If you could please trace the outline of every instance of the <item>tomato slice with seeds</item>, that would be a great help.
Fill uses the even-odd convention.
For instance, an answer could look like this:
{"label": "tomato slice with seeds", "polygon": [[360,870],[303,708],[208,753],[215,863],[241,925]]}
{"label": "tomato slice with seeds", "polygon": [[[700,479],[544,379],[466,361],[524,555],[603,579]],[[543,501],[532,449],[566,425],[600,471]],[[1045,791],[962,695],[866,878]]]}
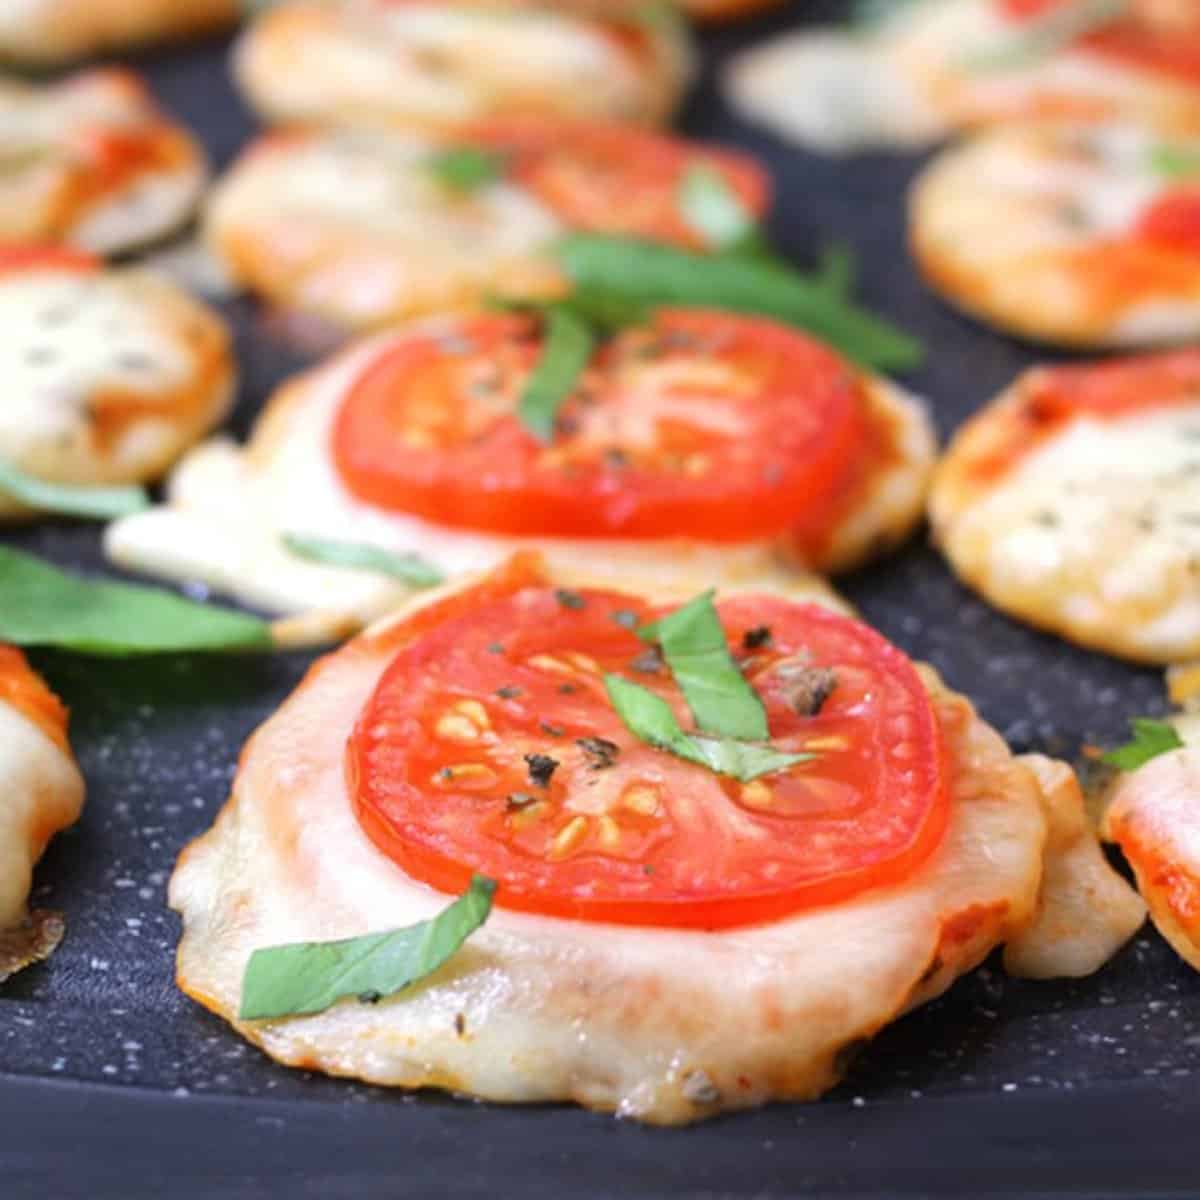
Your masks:
{"label": "tomato slice with seeds", "polygon": [[[937,717],[914,667],[900,651],[857,621],[774,597],[737,597],[718,605],[731,646],[751,645],[742,668],[766,707],[773,746],[814,755],[811,760],[746,784],[713,773],[634,739],[606,697],[602,675],[616,671],[665,697],[686,729],[692,725],[679,691],[627,625],[661,616],[666,611],[624,594],[597,590],[564,594],[543,583],[514,581],[506,590],[491,580],[470,605],[459,604],[435,624],[420,624],[394,656],[360,716],[347,748],[347,773],[357,818],[374,843],[412,876],[448,893],[462,890],[473,871],[495,878],[501,907],[598,922],[717,929],[771,921],[907,878],[938,846],[948,817],[946,772]],[[822,703],[812,703],[814,675],[833,689]]]}
{"label": "tomato slice with seeds", "polygon": [[[1132,12],[1080,37],[1077,44],[1081,47],[1193,84],[1200,83],[1200,9],[1186,15],[1179,5],[1168,11],[1155,0],[1135,0]],[[997,0],[1001,12],[1015,20],[1031,20],[1047,16],[1055,10],[1075,4],[1077,0]]]}
{"label": "tomato slice with seeds", "polygon": [[522,117],[484,121],[465,132],[468,140],[512,155],[511,174],[573,229],[641,237],[704,250],[706,240],[686,222],[680,203],[680,187],[688,172],[697,167],[716,171],[749,213],[759,218],[768,207],[770,188],[766,173],[744,155],[721,151],[618,124],[567,122]]}
{"label": "tomato slice with seeds", "polygon": [[702,536],[716,542],[740,542],[781,535],[801,523],[811,528],[835,501],[862,443],[867,419],[859,376],[831,351],[802,334],[769,321],[707,312],[662,310],[648,327],[624,332],[598,350],[575,392],[563,405],[553,445],[542,445],[516,418],[518,399],[541,350],[537,324],[524,317],[485,316],[398,338],[366,369],[351,389],[334,422],[331,453],[342,480],[351,492],[372,504],[451,526],[517,536],[661,538]]}

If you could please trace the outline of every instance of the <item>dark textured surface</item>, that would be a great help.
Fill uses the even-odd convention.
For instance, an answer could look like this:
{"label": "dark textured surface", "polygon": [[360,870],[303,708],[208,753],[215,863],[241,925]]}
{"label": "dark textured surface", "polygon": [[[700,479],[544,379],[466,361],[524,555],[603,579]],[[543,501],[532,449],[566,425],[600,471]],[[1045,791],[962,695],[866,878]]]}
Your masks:
{"label": "dark textured surface", "polygon": [[[244,738],[297,682],[308,660],[301,656],[231,662],[193,659],[119,664],[40,652],[33,659],[73,708],[73,739],[89,782],[88,808],[80,826],[56,841],[38,874],[36,901],[66,910],[69,936],[55,958],[10,982],[0,1000],[0,1193],[33,1197],[166,1195],[220,1196],[415,1194],[647,1195],[952,1194],[1196,1195],[1200,1177],[1185,1164],[1181,1130],[1200,1115],[1200,981],[1149,931],[1092,980],[1060,984],[1022,984],[988,966],[877,1039],[839,1090],[817,1106],[780,1106],[681,1133],[648,1132],[563,1107],[510,1113],[433,1097],[402,1097],[278,1068],[172,989],[171,973],[177,921],[164,905],[164,886],[179,848],[208,825],[225,795]],[[811,158],[738,123],[716,100],[711,67],[735,47],[832,4],[796,4],[790,13],[706,37],[708,70],[684,122],[688,132],[744,145],[771,163],[780,192],[773,232],[786,252],[803,264],[829,241],[844,240],[858,252],[864,299],[925,337],[930,361],[910,382],[931,399],[944,433],[1033,360],[1027,350],[949,313],[922,288],[903,253],[903,193],[916,161],[879,156],[844,162]],[[956,585],[936,555],[919,540],[906,552],[845,582],[845,592],[881,630],[968,693],[1016,746],[1073,754],[1081,741],[1119,739],[1128,716],[1161,706],[1161,679],[1028,631],[998,616]],[[148,58],[144,64],[163,101],[200,130],[217,162],[225,162],[250,129],[223,75],[223,46]],[[299,361],[243,302],[235,305],[245,382],[234,428],[243,433],[272,385]],[[46,523],[35,530],[0,537],[68,565],[99,566],[96,528]]]}

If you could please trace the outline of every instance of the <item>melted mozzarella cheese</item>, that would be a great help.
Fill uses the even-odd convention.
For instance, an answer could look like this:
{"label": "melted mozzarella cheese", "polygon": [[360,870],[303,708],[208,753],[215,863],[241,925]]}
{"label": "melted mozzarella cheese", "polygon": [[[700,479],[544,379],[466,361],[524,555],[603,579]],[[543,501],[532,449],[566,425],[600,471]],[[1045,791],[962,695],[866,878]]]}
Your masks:
{"label": "melted mozzarella cheese", "polygon": [[1149,661],[1172,661],[1200,654],[1200,406],[1180,405],[1142,410],[1121,419],[1078,418],[1022,457],[998,479],[975,494],[960,495],[958,471],[971,469],[969,443],[962,461],[953,446],[931,500],[935,530],[954,567],[1001,607],[1099,648]]}
{"label": "melted mozzarella cheese", "polygon": [[894,16],[860,35],[826,30],[789,35],[736,56],[724,80],[732,102],[749,116],[818,151],[839,152],[931,142],[962,128],[1010,122],[1015,118],[1075,114],[1096,120],[1125,115],[1146,119],[1165,129],[1200,131],[1200,94],[1169,78],[1076,46],[1047,55],[1021,53],[1025,33],[990,0],[926,0],[897,6]]}
{"label": "melted mozzarella cheese", "polygon": [[412,313],[454,307],[458,301],[540,278],[549,287],[558,277],[544,250],[564,230],[558,219],[527,190],[511,182],[496,182],[459,197],[438,182],[427,165],[437,143],[416,136],[383,130],[319,133],[266,146],[246,157],[219,186],[208,208],[207,237],[241,282],[284,305],[325,315],[352,327],[377,325]]}
{"label": "melted mozzarella cheese", "polygon": [[[143,480],[160,472],[182,448],[216,421],[232,399],[232,369],[223,331],[215,317],[163,281],[144,275],[43,268],[0,275],[0,321],[6,333],[0,341],[0,373],[6,392],[0,408],[0,458],[40,477],[71,484]],[[121,418],[115,432],[97,432],[110,405],[120,410],[133,398],[141,409],[133,419]],[[18,510],[0,496],[0,515]]]}
{"label": "melted mozzarella cheese", "polygon": [[[775,543],[716,544],[693,538],[655,541],[508,537],[451,528],[363,503],[351,495],[338,476],[329,448],[331,425],[352,383],[393,333],[367,342],[288,386],[272,404],[246,451],[223,439],[198,448],[186,457],[168,482],[169,504],[123,519],[107,528],[105,547],[114,563],[183,581],[200,580],[258,606],[284,613],[324,613],[335,630],[385,613],[408,593],[404,585],[374,574],[320,565],[290,555],[280,539],[288,532],[373,544],[395,552],[417,552],[451,576],[493,566],[521,547],[541,550],[557,565],[579,569],[601,564],[607,569],[685,580],[764,581],[784,590],[803,588],[829,593],[796,568],[785,564]],[[875,380],[871,393],[900,429],[899,457],[833,534],[830,555],[839,565],[860,560],[868,547],[899,540],[917,519],[934,449],[924,408],[892,387]],[[432,321],[415,327],[419,333],[441,327]],[[317,622],[311,630],[318,638],[325,626]]]}
{"label": "melted mozzarella cheese", "polygon": [[[1137,224],[1159,196],[1179,184],[1154,169],[1156,151],[1164,147],[1194,154],[1196,142],[1169,138],[1134,124],[1044,123],[1012,127],[983,135],[940,155],[914,182],[910,205],[911,240],[918,263],[933,286],[958,305],[1000,326],[1040,340],[1071,345],[1116,346],[1167,344],[1189,340],[1200,328],[1200,269],[1187,251],[1142,254]],[[1124,270],[1106,265],[1106,249],[1128,257],[1134,264]]]}
{"label": "melted mozzarella cheese", "polygon": [[[81,73],[55,85],[33,86],[0,79],[0,236],[10,240],[64,240],[97,254],[117,253],[168,234],[195,211],[207,176],[203,155],[180,128],[168,124],[138,82],[123,71],[95,70]],[[170,167],[152,167],[129,171],[99,187],[88,159],[93,142],[113,137],[172,141],[176,159]],[[88,198],[81,204],[75,198],[81,190]]]}
{"label": "melted mozzarella cheese", "polygon": [[476,3],[449,5],[416,2],[399,5],[360,0],[338,9],[300,2],[265,15],[240,42],[235,58],[236,75],[256,105],[273,119],[360,122],[394,118],[425,124],[450,125],[498,111],[542,110],[623,119],[660,120],[672,108],[684,74],[679,47],[666,48],[667,32],[659,34],[657,71],[636,59],[603,27],[547,4],[532,15],[527,9]]}
{"label": "melted mozzarella cheese", "polygon": [[[1038,913],[1045,820],[1038,778],[930,672],[924,674],[946,731],[954,774],[951,827],[934,857],[903,884],[762,926],[713,933],[606,925],[495,910],[486,926],[434,977],[376,1005],[341,1003],[319,1016],[261,1022],[237,1022],[242,973],[253,949],[288,942],[341,938],[428,919],[445,906],[446,897],[409,878],[363,835],[348,800],[343,759],[347,735],[392,656],[386,640],[367,634],[329,658],[256,734],[241,761],[231,800],[211,831],[185,851],[170,884],[170,902],[184,918],[178,975],[182,988],[283,1062],[403,1087],[435,1086],[506,1101],[568,1100],[653,1122],[677,1123],[779,1097],[812,1098],[831,1085],[844,1069],[844,1050],[913,1005],[938,994],[1000,941],[1021,935]],[[1076,971],[1101,963],[1122,939],[1109,934],[1074,937],[1062,969]],[[1053,945],[1042,947],[1039,973],[1054,974]]]}

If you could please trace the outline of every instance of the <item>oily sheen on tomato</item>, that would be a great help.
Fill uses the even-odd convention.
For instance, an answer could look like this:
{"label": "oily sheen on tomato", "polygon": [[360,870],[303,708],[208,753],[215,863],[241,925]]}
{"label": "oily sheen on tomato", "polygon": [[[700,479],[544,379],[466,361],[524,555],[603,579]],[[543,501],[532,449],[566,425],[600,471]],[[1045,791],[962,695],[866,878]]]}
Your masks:
{"label": "oily sheen on tomato", "polygon": [[662,310],[647,327],[627,330],[602,345],[560,411],[554,440],[544,445],[518,419],[519,399],[542,348],[538,322],[521,316],[483,316],[441,325],[436,333],[401,333],[363,372],[338,411],[332,433],[332,459],[347,490],[373,505],[454,527],[504,535],[647,539],[694,538],[729,544],[779,536],[802,524],[810,528],[834,501],[852,469],[867,426],[860,379],[836,354],[804,335],[766,320],[702,311]]}
{"label": "oily sheen on tomato", "polygon": [[467,140],[507,154],[510,174],[532,192],[572,230],[636,236],[704,250],[705,240],[686,220],[680,204],[680,189],[690,171],[701,169],[717,174],[749,214],[759,218],[767,208],[770,188],[767,176],[751,159],[740,154],[701,147],[680,140],[618,124],[556,121],[532,116],[490,120],[467,130]]}
{"label": "oily sheen on tomato", "polygon": [[[536,578],[456,599],[453,607],[393,636],[399,648],[362,713],[347,748],[347,774],[358,819],[370,838],[408,874],[448,893],[462,891],[474,871],[496,879],[501,907],[599,922],[718,929],[769,921],[906,879],[938,845],[947,819],[946,779],[938,723],[910,660],[867,627],[819,608],[766,597],[729,599],[718,610],[731,645],[766,709],[773,747],[812,758],[745,784],[641,742],[628,731],[606,695],[603,673],[616,672],[667,699],[684,729],[692,725],[674,680],[628,626],[664,614],[639,599],[615,592],[562,593]],[[812,704],[814,677],[827,698]]]}

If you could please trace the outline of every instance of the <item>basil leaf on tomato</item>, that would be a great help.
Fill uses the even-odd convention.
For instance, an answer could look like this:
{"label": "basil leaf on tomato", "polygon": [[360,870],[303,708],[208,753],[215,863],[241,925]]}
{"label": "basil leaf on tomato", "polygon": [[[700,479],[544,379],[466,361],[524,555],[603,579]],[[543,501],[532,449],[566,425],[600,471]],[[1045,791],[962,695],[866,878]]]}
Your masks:
{"label": "basil leaf on tomato", "polygon": [[1162,754],[1177,749],[1183,748],[1185,744],[1174,727],[1166,722],[1147,718],[1135,718],[1131,720],[1132,736],[1128,742],[1103,754],[1100,760],[1123,771],[1132,771]]}
{"label": "basil leaf on tomato", "polygon": [[0,641],[23,646],[52,646],[100,656],[126,656],[164,652],[271,649],[272,641],[269,625],[257,617],[214,606],[198,604],[165,590],[70,575],[35,557],[13,549],[0,547]]}
{"label": "basil leaf on tomato", "polygon": [[0,490],[15,500],[36,510],[84,518],[106,520],[128,515],[149,508],[150,502],[144,488],[137,486],[86,486],[55,483],[28,475],[12,464],[0,461]]}
{"label": "basil leaf on tomato", "polygon": [[689,734],[679,725],[669,704],[655,693],[614,673],[604,675],[605,687],[611,703],[625,725],[639,740],[721,774],[747,782],[813,759],[815,755],[808,753],[795,754],[779,752],[767,746],[725,738]]}
{"label": "basil leaf on tomato", "polygon": [[518,405],[518,416],[522,424],[542,442],[553,440],[559,408],[575,388],[590,359],[596,341],[591,329],[574,314],[564,307],[552,307],[546,314],[544,340],[539,360],[527,381]]}
{"label": "basil leaf on tomato", "polygon": [[426,160],[426,166],[435,179],[446,188],[459,193],[470,194],[503,178],[506,170],[507,160],[505,154],[477,147],[461,146],[437,151]]}
{"label": "basil leaf on tomato", "polygon": [[835,295],[821,280],[800,274],[780,262],[730,255],[696,254],[657,243],[600,234],[573,234],[562,240],[555,249],[558,259],[574,286],[592,295],[610,295],[651,308],[668,306],[713,308],[767,316],[809,331],[863,366],[886,370],[904,370],[918,365],[923,355],[920,343],[902,330]]}
{"label": "basil leaf on tomato", "polygon": [[413,553],[396,553],[368,543],[347,542],[298,533],[284,533],[281,540],[288,551],[299,558],[331,566],[370,571],[395,578],[412,587],[422,588],[435,586],[445,581],[444,573],[428,561]]}
{"label": "basil leaf on tomato", "polygon": [[762,702],[739,670],[730,653],[724,631],[713,602],[713,591],[708,591],[668,615],[637,631],[642,640],[659,643],[664,658],[684,696],[700,730],[724,737],[752,741],[765,741],[769,736],[766,713]]}
{"label": "basil leaf on tomato", "polygon": [[238,1019],[259,1020],[323,1012],[341,999],[354,996],[371,1003],[392,995],[427,977],[448,961],[486,920],[491,912],[496,883],[476,874],[466,892],[434,918],[404,928],[329,942],[296,943],[258,949],[250,957],[244,975]]}

